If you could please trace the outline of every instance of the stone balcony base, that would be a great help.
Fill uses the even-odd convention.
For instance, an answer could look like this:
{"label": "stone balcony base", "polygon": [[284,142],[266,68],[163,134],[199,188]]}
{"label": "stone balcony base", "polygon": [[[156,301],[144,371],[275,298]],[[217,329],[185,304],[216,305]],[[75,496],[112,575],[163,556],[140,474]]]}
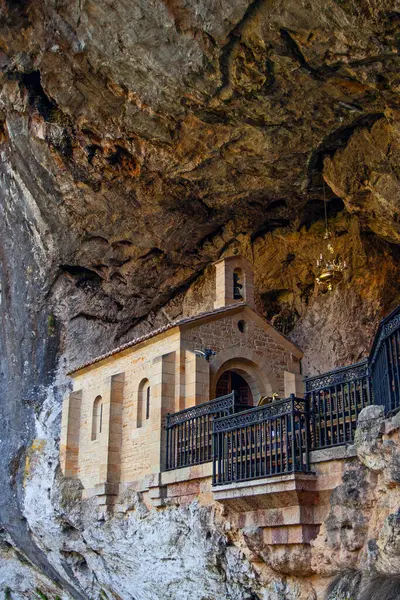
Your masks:
{"label": "stone balcony base", "polygon": [[295,473],[221,486],[216,486],[212,488],[214,499],[227,507],[236,526],[243,530],[258,528],[260,532],[260,541],[267,545],[279,545],[308,544],[317,536],[321,522],[314,510],[318,503],[317,476],[313,474]]}
{"label": "stone balcony base", "polygon": [[216,486],[212,488],[214,499],[222,503],[237,512],[242,512],[291,506],[311,505],[316,503],[316,475],[312,474],[293,473],[243,482],[237,482],[227,485]]}
{"label": "stone balcony base", "polygon": [[140,480],[120,485],[118,498],[114,495],[118,492],[114,486],[96,486],[91,495],[97,495],[99,504],[108,506],[119,513],[128,510],[131,502],[124,499],[126,494],[138,493],[149,508],[157,509],[169,506],[187,505],[196,500],[205,505],[211,505],[215,502],[222,504],[229,511],[231,521],[242,530],[254,528],[262,529],[262,540],[267,544],[307,544],[316,537],[320,525],[326,517],[329,507],[329,500],[332,490],[340,484],[345,462],[354,458],[355,454],[354,448],[343,446],[310,452],[312,474],[294,473],[241,482],[235,482],[228,485],[212,486],[212,462],[164,472],[150,473]]}
{"label": "stone balcony base", "polygon": [[293,547],[297,545],[308,546],[318,534],[321,523],[325,520],[329,509],[329,500],[332,490],[340,484],[345,461],[355,457],[355,448],[343,446],[312,452],[310,456],[312,474],[294,473],[212,487],[213,499],[226,507],[234,524],[244,532],[257,531],[257,543],[266,546],[278,546],[283,545]]}

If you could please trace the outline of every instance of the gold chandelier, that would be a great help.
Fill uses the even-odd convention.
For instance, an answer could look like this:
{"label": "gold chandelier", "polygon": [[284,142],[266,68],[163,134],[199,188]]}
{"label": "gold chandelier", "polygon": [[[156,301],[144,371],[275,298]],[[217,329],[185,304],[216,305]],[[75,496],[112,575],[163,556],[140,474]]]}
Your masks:
{"label": "gold chandelier", "polygon": [[325,193],[325,182],[323,187],[324,197],[325,219],[325,228],[324,239],[327,243],[325,252],[321,253],[319,258],[317,260],[317,267],[319,272],[316,278],[316,281],[322,292],[332,291],[334,284],[338,283],[343,278],[343,273],[347,268],[346,262],[341,260],[340,256],[335,254],[335,250],[331,242],[333,236],[328,227],[327,208]]}

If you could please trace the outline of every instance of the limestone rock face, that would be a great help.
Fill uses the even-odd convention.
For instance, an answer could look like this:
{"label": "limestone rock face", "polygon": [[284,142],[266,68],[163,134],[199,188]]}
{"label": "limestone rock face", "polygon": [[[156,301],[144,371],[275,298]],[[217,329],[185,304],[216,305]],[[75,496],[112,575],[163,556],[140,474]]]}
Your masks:
{"label": "limestone rock face", "polygon": [[380,407],[367,407],[360,414],[359,425],[355,437],[358,459],[347,465],[343,478],[343,484],[334,491],[331,497],[331,509],[318,537],[313,543],[313,566],[316,571],[340,575],[332,583],[329,600],[344,600],[347,596],[362,600],[374,597],[373,593],[381,593],[382,597],[393,598],[398,596],[400,567],[399,552],[399,522],[400,482],[398,476],[399,452],[399,425],[397,416],[383,426],[382,412]]}
{"label": "limestone rock face", "polygon": [[[0,475],[2,483],[0,518],[11,545],[23,553],[25,563],[18,567],[15,551],[6,546],[0,576],[4,590],[8,586],[6,572],[17,581],[13,597],[31,597],[35,588],[76,598],[92,597],[111,575],[90,574],[89,564],[100,565],[101,557],[83,552],[81,534],[72,529],[61,538],[52,494],[57,472],[60,402],[69,384],[64,373],[69,368],[172,319],[207,308],[212,287],[212,262],[225,253],[242,252],[254,265],[258,309],[305,350],[304,373],[315,373],[363,358],[380,317],[399,302],[398,135],[399,5],[391,0],[275,0],[123,1],[101,0],[0,0],[0,348]],[[274,576],[260,593],[246,565],[240,572],[236,551],[226,550],[220,571],[213,565],[209,593],[222,594],[225,578],[230,593],[279,599],[312,595],[309,584]],[[324,194],[331,228],[335,233],[335,249],[350,266],[332,294],[321,294],[315,283],[317,258],[324,248]],[[384,470],[395,489],[395,454],[387,448]],[[366,530],[361,522],[351,552],[357,552]],[[214,565],[201,549],[199,564]],[[291,558],[282,553],[282,561],[292,573]],[[117,540],[120,523],[108,527]],[[334,511],[332,522],[338,532],[340,517]],[[58,540],[69,540],[64,551]]]}
{"label": "limestone rock face", "polygon": [[343,199],[346,207],[350,213],[357,214],[361,222],[382,238],[394,243],[399,243],[399,205],[397,199],[399,195],[398,183],[392,176],[393,170],[398,172],[400,159],[399,136],[399,128],[397,115],[390,115],[389,119],[384,118],[376,121],[370,129],[364,129],[353,134],[346,147],[337,151],[333,158],[326,158],[325,171],[326,177],[333,191]]}
{"label": "limestone rock face", "polygon": [[343,483],[333,491],[330,500],[330,510],[317,538],[313,544],[312,564],[315,571],[327,575],[333,575],[342,569],[352,568],[354,569],[358,566],[360,553],[367,541],[369,517],[373,504],[374,485],[368,472],[357,460],[347,464],[343,477]]}

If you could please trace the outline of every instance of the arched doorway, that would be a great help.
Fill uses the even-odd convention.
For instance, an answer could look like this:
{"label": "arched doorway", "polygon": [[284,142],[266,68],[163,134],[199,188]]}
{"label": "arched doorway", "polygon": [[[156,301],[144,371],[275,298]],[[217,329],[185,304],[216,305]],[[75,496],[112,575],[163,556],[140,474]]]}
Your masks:
{"label": "arched doorway", "polygon": [[248,383],[239,373],[233,370],[228,370],[222,373],[217,382],[216,389],[216,397],[223,396],[232,392],[233,391],[237,392],[238,400],[243,407],[251,407],[254,405],[252,392]]}
{"label": "arched doorway", "polygon": [[261,398],[265,396],[272,396],[273,391],[279,392],[280,388],[279,381],[267,362],[263,359],[251,348],[241,346],[228,349],[219,353],[210,363],[210,398],[215,398],[218,396],[217,391],[217,384],[221,376],[228,370],[232,371],[240,375],[247,383],[251,391],[253,402],[253,406],[257,406]]}

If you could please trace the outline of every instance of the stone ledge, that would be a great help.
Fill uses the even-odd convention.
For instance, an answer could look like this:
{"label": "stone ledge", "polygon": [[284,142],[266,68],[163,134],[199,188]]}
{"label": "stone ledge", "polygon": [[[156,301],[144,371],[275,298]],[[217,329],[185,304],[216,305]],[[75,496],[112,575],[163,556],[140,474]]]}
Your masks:
{"label": "stone ledge", "polygon": [[149,489],[149,498],[152,500],[164,499],[166,495],[166,486],[161,486],[157,487],[153,487]]}
{"label": "stone ledge", "polygon": [[329,448],[311,451],[310,454],[310,465],[315,464],[322,462],[334,460],[338,460],[357,457],[356,447],[353,444],[351,445],[347,445],[337,446]]}
{"label": "stone ledge", "polygon": [[234,489],[240,491],[241,489],[245,489],[249,487],[258,488],[268,486],[278,487],[282,484],[286,484],[287,482],[314,481],[318,478],[315,474],[297,473],[288,473],[290,474],[285,474],[256,479],[251,479],[246,481],[236,482],[224,485],[213,486],[211,490],[215,493],[219,492],[230,491]]}
{"label": "stone ledge", "polygon": [[290,506],[315,503],[317,494],[316,489],[317,476],[313,474],[305,474],[300,473],[294,474],[281,475],[257,480],[252,480],[244,482],[236,482],[228,485],[220,486],[216,486],[212,488],[214,500],[222,503],[234,509],[235,511],[242,512],[267,508],[281,508]]}
{"label": "stone ledge", "polygon": [[166,485],[176,483],[193,480],[194,479],[200,479],[212,477],[212,462],[209,462],[198,465],[196,465],[189,467],[185,467],[178,469],[167,471],[161,473],[161,479],[162,485]]}
{"label": "stone ledge", "polygon": [[307,545],[317,537],[320,525],[307,525],[299,522],[298,524],[290,526],[284,526],[272,527],[263,529],[262,537],[265,544],[272,546],[279,545],[277,546],[285,545],[289,546],[298,544]]}
{"label": "stone ledge", "polygon": [[320,517],[314,506],[307,506],[296,505],[282,508],[265,509],[243,512],[236,515],[235,524],[242,529],[249,528],[263,528],[293,526],[300,524],[305,525],[320,525],[321,522]]}
{"label": "stone ledge", "polygon": [[[271,508],[287,505],[296,498],[300,505],[304,502],[298,496],[307,496],[312,501],[311,495],[319,494],[321,500],[324,492],[330,492],[333,486],[331,480],[334,476],[329,473],[291,473],[211,487],[212,461],[202,464],[169,471],[151,473],[139,480],[123,483],[119,486],[107,484],[98,485],[86,491],[85,497],[108,495],[112,496],[130,489],[140,493],[149,493],[149,498],[153,504],[157,502],[163,503],[169,497],[180,497],[181,493],[179,484],[203,480],[202,491],[212,492],[214,500],[231,505],[241,512],[249,510]],[[343,446],[317,450],[310,453],[310,466],[325,462],[342,461],[356,456],[355,445]]]}
{"label": "stone ledge", "polygon": [[83,496],[85,498],[91,498],[95,496],[114,496],[118,495],[119,491],[119,484],[104,483],[100,484],[95,484],[94,487],[85,489]]}

